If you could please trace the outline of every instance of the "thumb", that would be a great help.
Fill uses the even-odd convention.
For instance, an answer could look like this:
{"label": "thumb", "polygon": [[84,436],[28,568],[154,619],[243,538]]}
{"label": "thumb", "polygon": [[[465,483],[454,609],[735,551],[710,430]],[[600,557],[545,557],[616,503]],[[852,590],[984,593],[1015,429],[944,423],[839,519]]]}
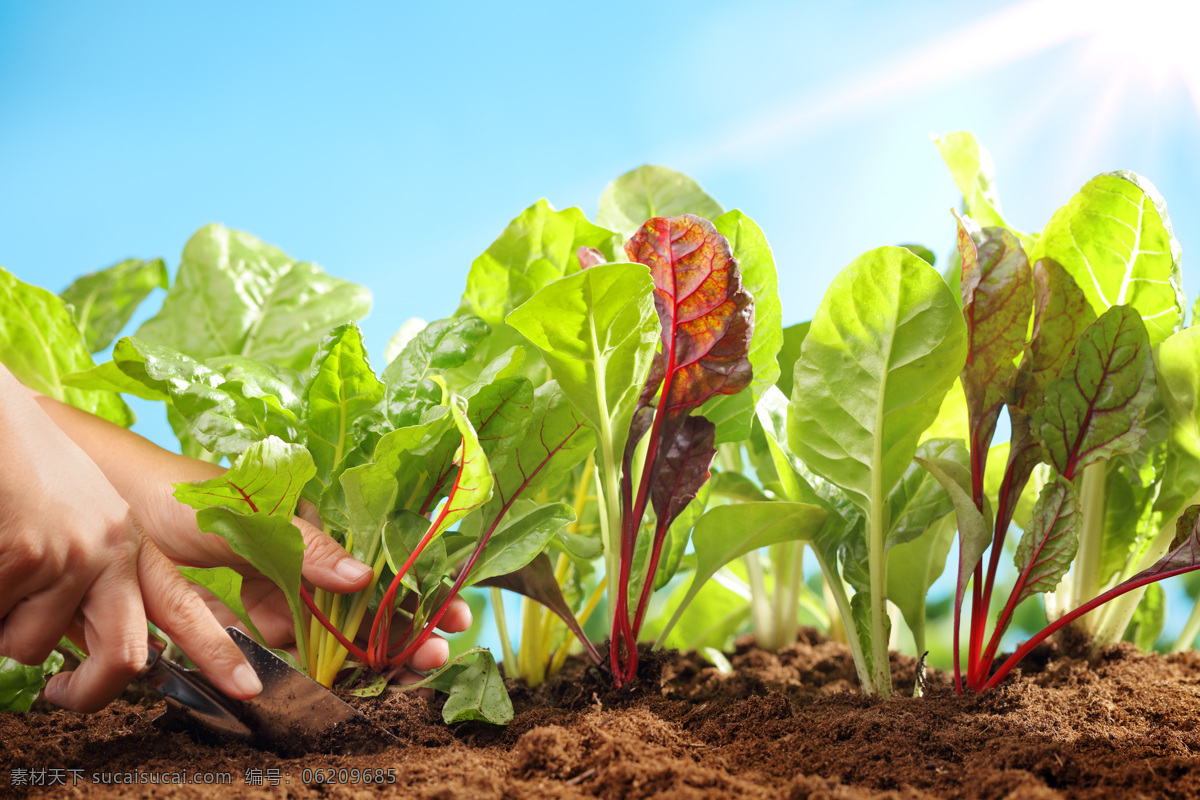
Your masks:
{"label": "thumb", "polygon": [[373,576],[372,568],[351,557],[335,540],[301,517],[293,517],[293,523],[302,533],[306,547],[304,555],[303,576],[317,587],[333,592],[344,593],[358,591],[366,588]]}

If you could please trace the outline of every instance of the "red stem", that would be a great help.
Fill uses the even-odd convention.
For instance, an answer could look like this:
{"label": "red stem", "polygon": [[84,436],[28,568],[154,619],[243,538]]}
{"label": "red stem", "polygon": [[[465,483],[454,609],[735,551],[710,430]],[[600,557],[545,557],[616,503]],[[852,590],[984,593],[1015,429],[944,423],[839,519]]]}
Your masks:
{"label": "red stem", "polygon": [[979,689],[979,684],[987,679],[1002,637],[1009,624],[1017,603],[1017,599],[1025,586],[1031,564],[1019,577],[1003,610],[997,620],[990,640],[976,674],[970,678],[971,688]]}
{"label": "red stem", "polygon": [[380,604],[372,626],[368,642],[368,648],[372,655],[370,666],[377,671],[381,671],[387,662],[387,643],[390,632],[390,620],[394,610],[395,599],[404,576],[418,558],[437,532],[449,510],[458,486],[457,481],[439,514],[403,565],[397,572],[390,584]]}
{"label": "red stem", "polygon": [[610,665],[618,688],[622,685],[630,669],[629,662],[632,648],[633,669],[636,673],[636,642],[631,649],[629,640],[633,634],[629,623],[628,588],[640,519],[632,511],[632,479],[626,463],[621,478],[621,502],[623,513],[621,523],[621,545],[618,587],[613,617],[610,641]]}
{"label": "red stem", "polygon": [[350,653],[364,663],[368,663],[368,657],[366,652],[347,639],[328,619],[317,606],[310,594],[305,587],[301,585],[301,598],[312,614],[335,638]]}
{"label": "red stem", "polygon": [[662,520],[657,521],[654,542],[649,564],[647,578],[642,588],[633,627],[633,631],[635,638],[640,631],[645,612],[648,606],[648,602],[653,592],[654,578],[656,574],[658,564],[667,529]]}
{"label": "red stem", "polygon": [[972,589],[972,611],[969,641],[968,666],[968,683],[970,683],[978,669],[985,631],[987,615],[982,602],[982,591],[983,573],[981,560],[975,567],[973,574]]}
{"label": "red stem", "polygon": [[1012,515],[1009,509],[1008,493],[1010,485],[1011,471],[1007,471],[1000,489],[994,533],[983,596],[983,604],[985,609],[989,610],[1000,558],[1006,538],[1007,530]]}
{"label": "red stem", "polygon": [[[431,636],[435,628],[448,609],[454,597],[458,594],[487,543],[517,498],[519,498],[532,480],[563,446],[568,439],[564,439],[562,443],[558,444],[520,485],[501,508],[488,531],[480,540],[470,558],[454,582],[446,598],[431,616],[415,639],[396,656],[387,659],[387,666],[399,666],[407,662],[421,645]],[[602,659],[591,643],[585,640],[583,644],[589,655],[597,665],[602,664]]]}
{"label": "red stem", "polygon": [[1039,644],[1062,628],[1100,606],[1128,592],[1157,581],[1199,569],[1200,564],[1196,564],[1142,578],[1128,581],[1113,588],[1075,609],[1049,625],[1025,643],[999,667],[995,674],[983,686],[979,691],[985,691],[998,685],[1017,664]]}

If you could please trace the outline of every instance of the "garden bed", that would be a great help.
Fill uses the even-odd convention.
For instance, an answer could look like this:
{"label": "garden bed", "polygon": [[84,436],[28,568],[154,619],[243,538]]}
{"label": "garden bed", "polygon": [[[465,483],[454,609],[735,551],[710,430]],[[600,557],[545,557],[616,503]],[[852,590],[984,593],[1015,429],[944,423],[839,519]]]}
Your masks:
{"label": "garden bed", "polygon": [[[313,755],[292,760],[238,746],[211,747],[156,729],[150,722],[162,709],[161,701],[119,702],[93,716],[59,712],[0,715],[0,797],[64,793],[94,797],[207,797],[230,790],[196,785],[134,787],[94,783],[92,774],[143,773],[230,773],[234,789],[252,797],[361,797],[377,795],[379,786],[353,781],[355,769],[394,779],[389,792],[415,798],[638,798],[647,797],[830,798],[1200,798],[1200,654],[1145,656],[1124,648],[1095,661],[1045,648],[1025,663],[1025,671],[992,693],[955,696],[946,674],[931,672],[924,698],[898,697],[882,703],[859,695],[849,649],[808,632],[802,642],[773,655],[744,644],[731,659],[736,671],[728,676],[693,656],[674,654],[647,662],[633,691],[613,691],[593,669],[578,661],[535,692],[512,686],[516,717],[506,729],[471,722],[447,729],[436,704],[404,693],[361,704],[405,744],[368,756]],[[12,787],[12,770],[80,770],[75,788]],[[912,687],[915,663],[905,656],[892,658],[896,687]],[[318,769],[329,782],[317,785]]]}

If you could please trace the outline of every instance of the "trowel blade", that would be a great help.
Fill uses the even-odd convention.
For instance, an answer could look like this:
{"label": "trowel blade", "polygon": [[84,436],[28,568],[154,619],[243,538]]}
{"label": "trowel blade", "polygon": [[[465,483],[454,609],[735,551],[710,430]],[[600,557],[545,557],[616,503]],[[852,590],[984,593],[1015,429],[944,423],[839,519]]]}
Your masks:
{"label": "trowel blade", "polygon": [[[244,740],[287,755],[311,752],[356,752],[399,742],[392,734],[374,725],[362,714],[236,628],[226,629],[259,677],[264,690],[251,700],[237,701],[220,694],[199,671],[183,669],[165,660],[152,670],[152,681],[168,699],[168,722],[172,727],[197,728],[226,737]],[[239,732],[238,723],[245,728],[248,736]]]}

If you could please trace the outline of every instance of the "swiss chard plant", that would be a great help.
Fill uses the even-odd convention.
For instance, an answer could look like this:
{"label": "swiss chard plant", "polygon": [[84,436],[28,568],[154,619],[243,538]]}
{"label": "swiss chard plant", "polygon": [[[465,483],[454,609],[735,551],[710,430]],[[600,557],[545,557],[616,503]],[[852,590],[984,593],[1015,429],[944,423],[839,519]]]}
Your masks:
{"label": "swiss chard plant", "polygon": [[[357,295],[309,265],[300,265],[246,235],[209,228],[188,245],[177,286],[187,280],[197,302],[230,276],[263,268],[258,324],[245,324],[246,311],[236,318],[239,327],[188,340],[175,324],[154,318],[142,328],[190,348],[197,356],[136,336],[118,341],[111,362],[72,377],[73,385],[133,393],[166,402],[183,440],[234,463],[229,473],[203,484],[177,487],[177,497],[197,509],[200,528],[224,537],[238,554],[279,585],[292,608],[301,665],[317,680],[330,686],[349,660],[384,676],[393,675],[428,638],[461,588],[521,571],[574,516],[566,504],[534,502],[543,482],[582,461],[592,449],[592,434],[552,380],[535,388],[520,372],[525,350],[516,346],[497,355],[457,392],[450,389],[442,374],[468,361],[489,330],[481,318],[465,315],[435,322],[411,336],[380,376],[371,369],[359,329],[351,323],[339,325],[300,351],[304,321],[323,325],[333,314],[359,314]],[[371,587],[353,596],[308,591],[300,577],[304,539],[291,520],[302,498],[318,509],[324,529],[376,573]],[[187,576],[220,596],[240,618],[246,616],[227,570],[187,570]],[[299,331],[285,340],[283,312],[289,305]],[[342,290],[342,303],[312,307]],[[170,295],[161,315],[178,314]],[[305,371],[296,370],[302,356],[309,359]]]}
{"label": "swiss chard plant", "polygon": [[[1142,589],[1158,580],[1200,567],[1192,557],[1191,524],[1177,521],[1199,486],[1188,477],[1195,463],[1188,429],[1194,418],[1193,402],[1155,381],[1155,360],[1177,375],[1190,356],[1179,357],[1191,335],[1177,330],[1185,313],[1179,286],[1178,252],[1162,200],[1145,180],[1128,172],[1099,175],[1054,217],[1027,254],[1021,237],[1004,226],[979,227],[970,217],[960,219],[958,242],[963,306],[970,346],[962,376],[969,427],[970,467],[930,460],[921,462],[954,496],[960,533],[960,555],[955,606],[955,685],[981,689],[996,685],[1030,649],[1067,623],[1082,624],[1099,648],[1119,640],[1130,625]],[[1044,464],[1040,494],[1016,551],[1017,580],[988,637],[986,628],[1003,545],[1020,498],[1039,464]],[[1054,621],[993,671],[1000,642],[1020,601],[1040,592],[1053,592],[1046,603]],[[1006,410],[1012,432],[1002,479],[994,496],[985,490],[991,444],[1001,412]],[[965,675],[957,658],[967,583],[973,585]],[[1182,428],[1176,438],[1169,435],[1172,423]]]}
{"label": "swiss chard plant", "polygon": [[[494,330],[483,352],[517,341],[533,341],[541,356],[525,372],[535,381],[545,379],[546,365],[597,433],[596,457],[555,489],[576,507],[578,519],[569,536],[559,537],[557,564],[542,577],[557,579],[562,596],[575,598],[580,619],[587,618],[607,589],[613,642],[609,658],[618,682],[628,682],[636,669],[636,638],[652,614],[650,596],[676,573],[704,503],[704,482],[717,447],[748,436],[756,400],[779,374],[775,354],[781,345],[780,310],[770,249],[755,223],[739,211],[726,212],[687,177],[660,167],[643,167],[614,181],[602,196],[597,221],[613,230],[590,224],[577,209],[555,212],[542,202],[522,213],[473,266],[460,310],[481,314]],[[550,658],[545,612],[530,614],[532,593],[527,591],[520,650],[505,659],[521,664],[516,673],[535,683],[566,654],[563,646]],[[604,552],[605,572],[585,588],[578,579],[593,572],[590,559]],[[686,303],[676,295],[676,283],[685,294],[699,288]],[[611,263],[622,250],[628,262]],[[714,217],[711,224],[687,213]]]}

